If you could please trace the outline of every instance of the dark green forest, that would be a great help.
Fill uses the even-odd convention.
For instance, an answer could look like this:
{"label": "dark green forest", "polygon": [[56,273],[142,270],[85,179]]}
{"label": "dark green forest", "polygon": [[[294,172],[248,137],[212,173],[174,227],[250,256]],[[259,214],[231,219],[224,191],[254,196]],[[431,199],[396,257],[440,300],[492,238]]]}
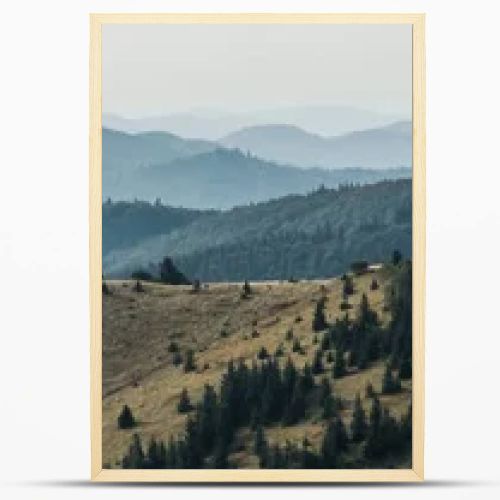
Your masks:
{"label": "dark green forest", "polygon": [[102,205],[102,241],[103,255],[113,250],[133,246],[147,238],[161,234],[166,234],[175,229],[186,225],[203,215],[208,215],[214,212],[171,207],[163,205],[159,199],[153,203],[141,201],[127,202],[113,202],[109,199]]}
{"label": "dark green forest", "polygon": [[[166,256],[170,256],[178,268],[191,280],[222,281],[329,277],[342,273],[355,260],[383,261],[395,247],[406,257],[411,257],[411,235],[412,207],[411,180],[406,179],[367,185],[345,185],[332,189],[321,187],[306,195],[290,195],[277,199],[222,211],[202,212],[150,205],[144,202],[103,204],[103,225],[108,232],[103,250],[103,266],[105,277],[128,277],[139,269],[146,270],[154,276],[158,276],[158,264]],[[127,214],[126,221],[122,215],[125,210]],[[132,242],[126,248],[124,241]]]}

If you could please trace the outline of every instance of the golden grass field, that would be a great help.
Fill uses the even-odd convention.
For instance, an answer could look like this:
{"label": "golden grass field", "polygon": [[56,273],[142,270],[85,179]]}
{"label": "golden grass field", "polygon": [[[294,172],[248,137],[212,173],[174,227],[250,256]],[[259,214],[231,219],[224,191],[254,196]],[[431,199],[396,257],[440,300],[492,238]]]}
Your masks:
{"label": "golden grass field", "polygon": [[[327,295],[326,314],[329,322],[341,315],[339,307],[342,295],[342,282],[338,279],[291,282],[251,283],[253,292],[250,299],[241,299],[241,283],[213,284],[194,294],[189,286],[173,286],[144,282],[144,292],[135,292],[133,281],[106,281],[112,294],[103,296],[103,460],[104,467],[117,467],[130,442],[131,435],[137,431],[145,444],[153,436],[164,440],[183,432],[186,416],[176,412],[181,389],[187,388],[193,404],[198,400],[205,384],[210,383],[218,389],[220,378],[229,360],[244,359],[249,365],[263,345],[271,355],[279,344],[283,344],[285,354],[281,359],[283,364],[290,355],[297,366],[303,366],[306,360],[311,362],[317,346],[313,344],[312,319],[316,301],[323,295]],[[335,381],[331,377],[328,362],[326,373],[316,378],[329,377],[335,394],[341,396],[347,403],[342,415],[345,423],[349,423],[352,403],[357,393],[362,397],[365,408],[369,412],[370,401],[365,398],[365,385],[371,381],[376,391],[380,390],[384,365],[381,361],[358,373],[354,373]],[[325,423],[317,415],[297,425],[286,427],[279,425],[265,428],[269,442],[301,442],[306,434],[313,447],[317,446],[323,435]],[[389,320],[383,309],[384,270],[354,278],[356,292],[349,300],[354,307],[349,313],[353,318],[363,292],[367,294],[371,307],[377,311],[382,322]],[[235,450],[229,460],[239,467],[256,468],[259,460],[251,452],[253,435],[247,428],[238,432]],[[398,417],[406,411],[411,397],[411,381],[404,381],[402,393],[380,396],[381,403]],[[193,373],[184,373],[182,365],[174,366],[168,348],[170,341],[177,341],[183,353],[187,348],[194,348],[197,368]],[[117,418],[124,404],[128,404],[139,423],[134,430],[120,430],[117,426]],[[289,327],[305,349],[305,355],[291,353],[292,342],[284,340]],[[379,281],[380,288],[374,292],[369,289],[373,276]],[[254,331],[258,332],[258,338],[251,338]],[[220,335],[223,330],[228,333],[225,338]]]}

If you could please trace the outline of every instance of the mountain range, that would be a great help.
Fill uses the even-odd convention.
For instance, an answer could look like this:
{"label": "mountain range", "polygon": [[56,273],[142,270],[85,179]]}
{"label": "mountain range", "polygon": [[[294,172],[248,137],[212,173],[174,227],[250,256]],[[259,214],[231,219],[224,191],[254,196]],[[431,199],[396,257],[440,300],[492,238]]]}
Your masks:
{"label": "mountain range", "polygon": [[316,106],[312,105],[255,110],[251,112],[225,112],[207,109],[198,109],[188,112],[175,113],[139,118],[125,118],[115,114],[103,113],[103,126],[109,128],[121,131],[134,133],[152,131],[165,131],[188,138],[202,138],[214,141],[244,127],[277,123],[299,127],[311,133],[326,136],[335,136],[355,131],[381,127],[399,120],[407,119],[406,117],[388,114],[347,106]]}
{"label": "mountain range", "polygon": [[227,147],[238,148],[244,151],[249,151],[256,156],[281,163],[299,166],[316,166],[329,169],[354,167],[373,168],[410,167],[412,162],[412,127],[411,122],[399,122],[379,128],[371,129],[348,133],[340,136],[326,137],[306,132],[298,127],[286,125],[272,125],[247,127],[232,133],[219,140],[219,143]]}
{"label": "mountain range", "polygon": [[[342,183],[368,183],[411,176],[411,170],[404,166],[397,168],[341,168],[337,169],[303,168],[261,158],[250,151],[244,153],[238,148],[223,147],[218,143],[210,141],[187,139],[166,132],[155,132],[131,134],[103,128],[102,143],[103,169],[103,199],[130,200],[136,199],[153,200],[161,197],[168,205],[202,209],[211,208],[226,209],[234,206],[276,198],[292,193],[306,193],[322,185],[334,187]],[[313,136],[295,128],[279,127],[286,137],[275,141],[284,152],[287,141],[297,155],[303,150],[319,149],[326,139]],[[361,165],[353,156],[357,155],[355,143],[362,149],[366,134],[355,140],[350,133],[346,138],[346,145],[341,148],[343,142],[339,141],[335,147],[347,157],[351,151],[351,165]],[[371,131],[370,137],[377,132]],[[307,153],[301,156],[306,159]]]}

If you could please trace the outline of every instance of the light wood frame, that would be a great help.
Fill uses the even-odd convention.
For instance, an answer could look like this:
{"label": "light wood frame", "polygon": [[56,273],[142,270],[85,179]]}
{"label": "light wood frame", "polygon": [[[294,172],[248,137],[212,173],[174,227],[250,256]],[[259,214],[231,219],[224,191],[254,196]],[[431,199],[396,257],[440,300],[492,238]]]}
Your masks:
{"label": "light wood frame", "polygon": [[[425,81],[425,14],[228,14],[149,14],[90,14],[90,21],[90,253],[90,336],[91,382],[91,480],[105,482],[134,482],[215,483],[261,483],[389,482],[416,482],[424,480],[424,330],[425,308]],[[224,470],[209,469],[191,470],[125,470],[103,469],[102,462],[102,217],[102,179],[101,50],[102,46],[101,29],[103,24],[198,24],[411,24],[413,29],[413,269],[413,389],[412,393],[413,419],[412,469],[313,470],[252,470],[246,469]]]}

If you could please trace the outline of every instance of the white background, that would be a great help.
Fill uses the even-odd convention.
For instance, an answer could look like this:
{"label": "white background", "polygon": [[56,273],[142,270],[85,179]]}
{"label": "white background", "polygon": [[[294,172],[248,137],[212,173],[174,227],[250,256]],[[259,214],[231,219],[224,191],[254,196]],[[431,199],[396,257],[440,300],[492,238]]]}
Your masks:
{"label": "white background", "polygon": [[427,12],[428,162],[427,246],[426,415],[426,484],[414,486],[321,486],[308,491],[303,488],[227,488],[119,487],[88,484],[90,459],[89,432],[88,193],[88,13],[94,11],[282,11],[284,2],[267,0],[194,2],[45,0],[41,2],[10,1],[2,4],[0,35],[0,125],[1,129],[0,238],[0,364],[2,388],[0,395],[0,473],[6,498],[161,498],[191,494],[211,498],[253,498],[260,494],[296,498],[311,494],[318,498],[419,498],[425,496],[444,498],[499,498],[499,452],[500,264],[499,154],[499,93],[498,44],[499,20],[495,2],[357,1],[286,1],[286,11]]}

